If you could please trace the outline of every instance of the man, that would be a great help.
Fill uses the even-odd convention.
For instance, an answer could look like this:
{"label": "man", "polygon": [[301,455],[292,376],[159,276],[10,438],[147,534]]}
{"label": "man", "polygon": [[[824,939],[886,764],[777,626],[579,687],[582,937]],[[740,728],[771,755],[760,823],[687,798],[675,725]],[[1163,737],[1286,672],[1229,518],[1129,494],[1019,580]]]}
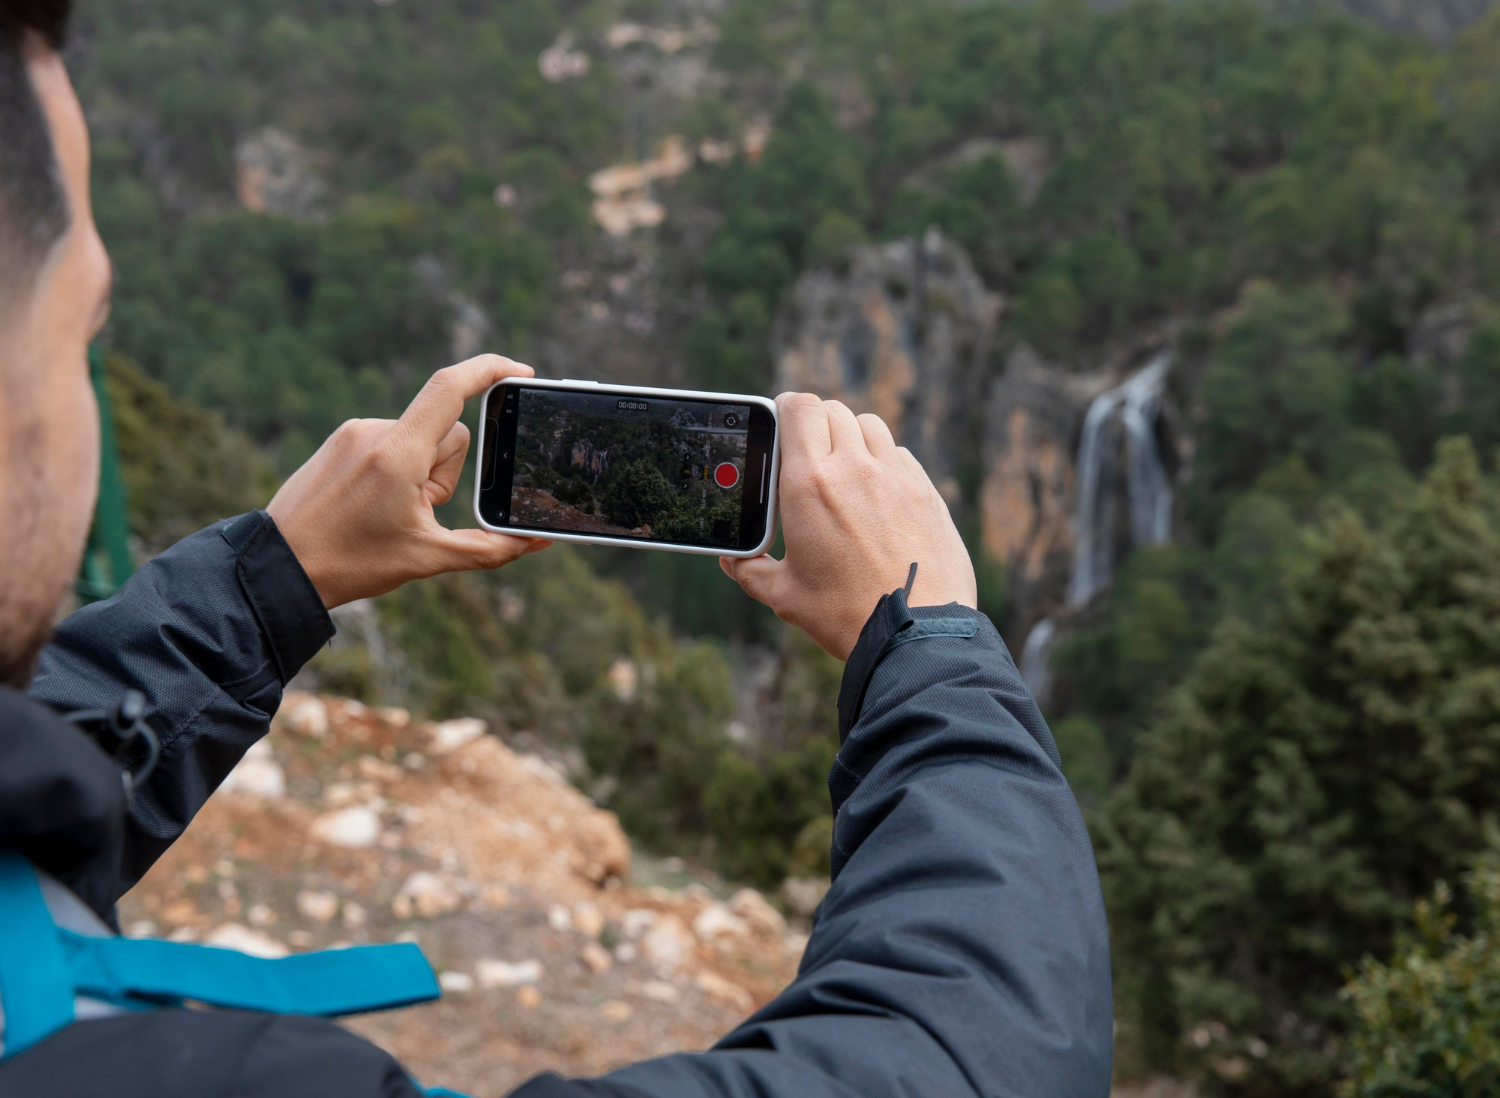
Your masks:
{"label": "man", "polygon": [[[830,783],[834,809],[833,880],[795,983],[710,1051],[639,1064],[593,1082],[536,1078],[515,1093],[525,1098],[775,1096],[1097,1096],[1109,1092],[1112,1019],[1107,936],[1091,848],[1048,731],[991,624],[975,611],[974,571],[942,501],[919,465],[878,419],[803,394],[782,397],[784,558],[721,562],[744,589],[848,663],[839,704],[841,750]],[[112,601],[76,612],[48,636],[55,607],[77,569],[97,483],[97,422],[84,353],[108,314],[110,270],[89,210],[87,129],[59,55],[68,0],[0,1],[0,679],[16,689],[0,689],[0,848],[20,853],[45,876],[52,917],[108,934],[116,902],[175,839],[245,751],[267,730],[285,684],[332,634],[327,609],[447,570],[502,567],[539,543],[440,527],[432,510],[454,493],[469,443],[459,419],[465,400],[529,368],[489,355],[438,372],[399,420],[346,423],[280,491],[267,508],[199,532],[143,567]],[[411,1098],[421,1091],[388,1055],[327,1021],[246,1011],[100,1009],[0,1061],[0,1096]],[[117,763],[59,715],[111,706],[130,688],[146,694],[145,719],[161,743],[160,764],[128,799]]]}

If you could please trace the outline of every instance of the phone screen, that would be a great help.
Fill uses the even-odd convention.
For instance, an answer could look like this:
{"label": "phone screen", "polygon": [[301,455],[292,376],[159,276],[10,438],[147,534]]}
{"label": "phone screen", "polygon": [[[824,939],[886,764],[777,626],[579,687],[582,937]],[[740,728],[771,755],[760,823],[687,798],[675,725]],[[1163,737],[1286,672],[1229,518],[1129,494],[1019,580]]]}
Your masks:
{"label": "phone screen", "polygon": [[491,525],[733,550],[758,546],[765,533],[774,419],[765,407],[755,404],[509,384],[491,393],[486,435],[493,434],[481,494],[481,512]]}

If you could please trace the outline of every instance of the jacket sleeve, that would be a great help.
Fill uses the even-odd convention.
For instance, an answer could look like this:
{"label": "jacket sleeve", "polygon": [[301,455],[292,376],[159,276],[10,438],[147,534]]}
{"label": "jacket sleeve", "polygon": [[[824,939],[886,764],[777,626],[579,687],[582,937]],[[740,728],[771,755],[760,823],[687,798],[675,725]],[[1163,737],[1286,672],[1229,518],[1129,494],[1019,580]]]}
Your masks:
{"label": "jacket sleeve", "polygon": [[875,1098],[889,1096],[1105,1098],[1110,1088],[1113,1020],[1107,927],[1091,844],[1049,731],[989,619],[956,605],[908,610],[898,591],[880,603],[846,671],[840,707],[845,739],[830,779],[834,813],[833,882],[820,910],[798,977],[786,991],[706,1053],[679,1055],[636,1065],[594,1081],[533,1080],[513,1098]]}
{"label": "jacket sleeve", "polygon": [[96,907],[112,903],[128,890],[175,840],[249,747],[266,733],[286,683],[333,634],[333,626],[316,591],[269,515],[259,510],[198,532],[146,564],[110,600],[80,609],[63,621],[43,655],[29,694],[63,712],[112,707],[129,688],[147,696],[146,719],[162,743],[159,767],[136,792],[125,824],[124,849],[116,881],[88,881],[85,890]]}

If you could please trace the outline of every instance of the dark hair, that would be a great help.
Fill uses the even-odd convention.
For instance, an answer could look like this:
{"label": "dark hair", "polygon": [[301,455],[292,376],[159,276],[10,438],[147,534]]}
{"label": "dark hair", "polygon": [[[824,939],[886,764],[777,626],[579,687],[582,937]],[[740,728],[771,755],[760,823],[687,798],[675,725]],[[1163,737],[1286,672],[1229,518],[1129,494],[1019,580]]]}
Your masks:
{"label": "dark hair", "polygon": [[72,0],[0,0],[0,291],[9,294],[28,284],[69,223],[69,213],[48,126],[30,79],[21,47],[25,32],[33,31],[56,50],[62,47]]}

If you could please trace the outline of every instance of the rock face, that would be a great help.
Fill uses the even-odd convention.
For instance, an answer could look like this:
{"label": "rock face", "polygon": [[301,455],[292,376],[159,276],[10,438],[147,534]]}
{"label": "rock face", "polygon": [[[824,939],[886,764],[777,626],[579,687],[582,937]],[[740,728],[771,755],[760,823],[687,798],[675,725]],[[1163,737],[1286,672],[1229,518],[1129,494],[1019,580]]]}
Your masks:
{"label": "rock face", "polygon": [[1047,365],[1024,345],[1009,355],[1004,373],[994,382],[986,412],[981,454],[983,474],[979,499],[983,542],[990,555],[1008,566],[1013,604],[1024,606],[1023,615],[1036,619],[1068,584],[1073,565],[1073,523],[1076,500],[1075,452],[1083,420],[1091,401],[1108,387],[1109,378],[1077,376]]}
{"label": "rock face", "polygon": [[1001,298],[987,290],[963,250],[934,229],[920,241],[909,239],[855,249],[846,274],[822,268],[802,275],[792,291],[790,308],[780,316],[773,335],[777,388],[807,391],[843,401],[858,413],[871,412],[883,417],[898,439],[920,459],[950,503],[958,499],[958,475],[966,441],[973,437],[975,425],[969,413],[980,395],[1001,309]]}
{"label": "rock face", "polygon": [[288,135],[272,126],[238,141],[234,151],[236,168],[235,189],[241,204],[252,212],[273,214],[297,220],[313,220],[320,216],[327,193],[327,188],[317,169],[317,157]]}
{"label": "rock face", "polygon": [[120,905],[130,934],[214,943],[267,956],[354,943],[417,940],[452,995],[435,1004],[356,1019],[349,1024],[396,1054],[417,1077],[472,1093],[505,1093],[542,1070],[589,1076],[638,1059],[706,1047],[791,979],[806,941],[758,892],[716,897],[698,881],[680,890],[631,883],[632,850],[614,815],[599,809],[541,757],[516,752],[486,732],[482,721],[416,722],[403,710],[369,708],[341,699],[291,693],[264,744],[243,765],[250,774],[277,766],[282,790],[275,797],[242,775],[212,798],[179,841]]}
{"label": "rock face", "polygon": [[[1135,545],[1160,543],[1171,531],[1170,491],[1165,470],[1177,466],[1158,452],[1157,425],[1166,364],[1148,378],[1142,372],[1160,357],[1162,339],[1118,351],[1111,361],[1089,371],[1047,362],[1023,343],[995,354],[1004,339],[1002,298],[988,291],[961,247],[932,229],[922,238],[856,248],[844,273],[822,268],[802,275],[774,329],[777,385],[839,399],[858,412],[878,413],[921,461],[951,505],[973,504],[986,553],[1006,567],[1010,586],[1005,633],[1019,647],[1039,621],[1060,611],[1078,612],[1109,585],[1115,563]],[[976,498],[961,502],[958,475],[967,468],[979,473]],[[1061,618],[1044,638],[1050,646]]]}

